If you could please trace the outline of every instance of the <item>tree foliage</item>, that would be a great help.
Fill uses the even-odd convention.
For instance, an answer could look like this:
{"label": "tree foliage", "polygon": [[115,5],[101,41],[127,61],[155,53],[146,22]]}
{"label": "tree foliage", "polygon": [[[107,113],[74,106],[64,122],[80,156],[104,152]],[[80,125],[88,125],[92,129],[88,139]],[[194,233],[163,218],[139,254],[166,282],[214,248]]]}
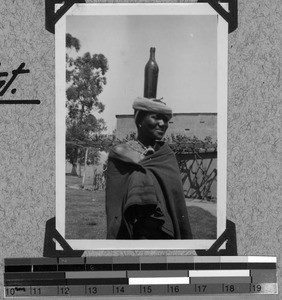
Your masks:
{"label": "tree foliage", "polygon": [[170,134],[172,135],[165,140],[170,144],[170,145],[172,149],[175,153],[190,152],[196,152],[200,149],[212,149],[217,150],[217,142],[212,140],[212,137],[208,136],[203,139],[199,139],[198,137],[194,136],[188,136],[181,134]]}
{"label": "tree foliage", "polygon": [[[81,56],[71,56],[70,52],[66,54],[66,82],[67,80],[66,101],[67,114],[66,121],[66,138],[67,144],[66,149],[66,159],[73,164],[74,169],[78,163],[84,162],[85,148],[80,148],[73,143],[67,143],[73,141],[90,141],[106,129],[106,124],[102,118],[96,118],[93,113],[95,112],[102,113],[105,107],[98,97],[102,92],[104,87],[107,83],[105,75],[109,68],[107,58],[102,54],[91,54],[87,52]],[[66,48],[70,50],[74,49],[77,53],[81,47],[79,40],[70,34],[66,34]],[[95,154],[97,157],[97,150],[90,150],[87,160],[91,163],[95,162]]]}
{"label": "tree foliage", "polygon": [[[199,139],[198,137],[194,136],[189,136],[182,134],[173,134],[173,133],[169,136],[165,136],[163,140],[169,144],[172,149],[175,153],[179,153],[183,151],[189,150],[190,151],[196,151],[200,148],[204,149],[213,148],[215,152],[217,148],[217,141],[213,141],[212,137],[211,136],[207,136],[203,139]],[[127,134],[125,138],[121,141],[116,140],[116,143],[123,143],[130,140],[136,140],[137,136],[136,132],[132,132],[128,134]]]}
{"label": "tree foliage", "polygon": [[66,36],[66,47],[70,49],[73,48],[75,48],[76,51],[79,51],[81,46],[80,43],[80,41],[76,38],[71,35],[72,34],[67,33]]}
{"label": "tree foliage", "polygon": [[78,119],[82,120],[84,117],[89,115],[93,110],[97,110],[99,113],[103,112],[105,105],[98,100],[98,95],[102,93],[103,87],[107,84],[105,74],[108,69],[108,65],[107,60],[103,54],[96,54],[92,55],[88,52],[81,57],[78,57],[70,62],[70,67],[67,71],[67,80],[70,84],[66,92],[67,100],[66,104],[69,112],[69,117],[72,119]]}

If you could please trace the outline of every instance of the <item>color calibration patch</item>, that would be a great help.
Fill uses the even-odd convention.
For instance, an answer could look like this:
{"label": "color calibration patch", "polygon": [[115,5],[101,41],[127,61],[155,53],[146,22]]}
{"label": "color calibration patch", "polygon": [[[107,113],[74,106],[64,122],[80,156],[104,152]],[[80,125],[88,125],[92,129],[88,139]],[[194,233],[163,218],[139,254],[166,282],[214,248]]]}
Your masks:
{"label": "color calibration patch", "polygon": [[36,297],[45,296],[94,296],[109,295],[121,296],[130,295],[135,296],[156,295],[225,294],[278,294],[276,257],[256,256],[170,256],[115,257],[109,256],[105,257],[52,258],[5,258],[5,271],[4,275],[5,297],[23,297],[32,296]]}

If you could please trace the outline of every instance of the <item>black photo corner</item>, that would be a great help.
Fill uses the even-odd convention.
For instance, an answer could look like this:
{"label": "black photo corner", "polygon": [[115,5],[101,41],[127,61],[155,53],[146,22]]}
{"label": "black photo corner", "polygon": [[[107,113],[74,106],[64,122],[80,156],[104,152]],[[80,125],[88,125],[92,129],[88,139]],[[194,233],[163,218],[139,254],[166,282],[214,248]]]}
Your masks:
{"label": "black photo corner", "polygon": [[[70,246],[56,229],[56,226],[55,217],[50,219],[46,222],[45,233],[43,252],[43,257],[81,257],[84,252],[85,251],[77,250],[73,250]],[[56,245],[55,241],[57,241],[63,249],[64,250],[56,250]]]}
{"label": "black photo corner", "polygon": [[[18,33],[14,33],[18,44],[22,43],[25,52],[25,41],[29,41],[22,32],[28,31],[32,33],[29,45],[36,45],[42,51],[41,45],[46,45],[48,61],[48,72],[52,74],[49,81],[43,76],[33,90],[37,89],[36,95],[40,95],[42,83],[42,89],[47,87],[46,100],[55,101],[55,155],[55,161],[56,189],[53,195],[56,201],[56,209],[47,216],[45,211],[50,209],[50,204],[53,200],[48,193],[50,187],[44,189],[45,195],[40,189],[40,197],[32,196],[23,194],[18,198],[18,190],[8,190],[6,200],[10,204],[10,199],[15,200],[13,215],[8,221],[14,221],[13,228],[3,217],[4,239],[11,243],[7,248],[3,248],[3,270],[2,285],[4,298],[26,298],[48,297],[71,296],[75,299],[83,297],[114,298],[129,298],[141,296],[146,299],[161,298],[169,299],[179,295],[181,299],[193,299],[199,298],[220,299],[238,298],[247,299],[255,299],[257,295],[261,295],[261,299],[266,299],[267,294],[273,299],[280,299],[280,292],[278,287],[281,282],[281,275],[279,271],[281,256],[280,246],[281,239],[279,221],[279,193],[278,189],[279,181],[273,180],[279,171],[276,156],[272,166],[266,169],[271,170],[271,174],[265,171],[265,177],[261,175],[261,165],[253,164],[253,159],[258,160],[255,154],[266,154],[260,158],[263,167],[267,164],[265,157],[269,158],[269,153],[279,155],[278,150],[274,148],[278,139],[266,139],[261,143],[271,147],[271,153],[269,148],[259,149],[252,146],[260,142],[260,138],[268,137],[275,131],[273,126],[278,123],[276,129],[279,133],[279,115],[277,119],[277,107],[261,107],[260,125],[271,129],[271,134],[267,131],[258,133],[259,139],[254,134],[253,128],[258,132],[257,119],[252,120],[254,108],[265,103],[265,91],[272,91],[272,97],[267,97],[267,105],[277,100],[272,88],[278,86],[279,72],[279,42],[279,37],[273,33],[274,24],[278,20],[274,17],[271,24],[269,20],[279,11],[275,5],[279,6],[279,0],[269,4],[264,0],[265,4],[257,4],[255,0],[248,2],[233,0],[192,0],[180,3],[170,3],[166,2],[158,3],[151,0],[144,5],[144,1],[131,2],[118,0],[114,2],[107,1],[79,0],[42,0],[41,7],[44,18],[40,18],[41,28],[46,34],[41,34],[39,42],[36,34],[39,26],[33,27],[34,19],[28,20],[28,14],[22,13],[26,9],[30,15],[30,8],[36,10],[41,4],[30,4],[26,1],[19,0],[3,6],[7,9],[9,5],[14,9],[9,13],[4,12],[3,25],[7,14],[14,19],[10,21],[9,30],[19,28]],[[122,98],[123,94],[112,85],[110,87],[111,93],[105,102],[113,111],[113,115],[118,119],[112,134],[105,134],[105,139],[99,144],[81,135],[81,139],[69,137],[68,132],[68,120],[65,114],[67,105],[64,99],[69,100],[66,85],[70,81],[63,76],[73,66],[68,64],[68,36],[79,32],[75,38],[79,43],[83,33],[89,40],[89,35],[94,35],[95,51],[100,51],[105,59],[105,66],[108,60],[117,72],[108,76],[113,81],[118,83],[120,87],[131,86],[132,96],[126,89],[126,96]],[[54,154],[46,141],[50,142],[50,133],[46,132],[46,136],[38,142],[40,131],[32,136],[37,143],[25,143],[22,133],[31,132],[33,128],[32,124],[24,123],[16,114],[17,119],[11,118],[13,112],[13,106],[6,108],[6,104],[37,104],[37,109],[27,108],[25,112],[31,118],[41,111],[34,123],[42,125],[41,133],[46,131],[41,115],[53,116],[54,110],[54,102],[50,112],[38,106],[43,102],[37,99],[14,99],[8,100],[8,94],[15,96],[20,95],[20,88],[25,87],[35,80],[29,80],[39,68],[37,66],[43,65],[40,59],[34,64],[22,57],[22,61],[13,61],[5,67],[4,62],[0,74],[0,107],[2,103],[5,124],[14,124],[16,119],[18,124],[11,128],[11,133],[8,137],[7,149],[4,148],[7,164],[3,163],[4,179],[12,168],[21,168],[29,166],[32,173],[32,166],[38,172],[39,161],[43,159],[42,164],[48,164],[48,157],[41,151],[36,151],[42,143],[48,150],[49,158],[54,159]],[[186,131],[188,137],[192,137],[195,130],[193,143],[204,144],[193,148],[186,143],[181,143],[171,135],[173,142],[169,143],[170,139],[163,135],[153,144],[148,143],[153,140],[147,130],[149,139],[145,140],[146,124],[142,119],[151,115],[145,110],[152,104],[143,107],[140,102],[146,100],[166,106],[163,110],[152,115],[159,115],[163,114],[163,118],[157,117],[166,124],[170,123],[173,130]],[[128,75],[122,78],[121,74],[136,74],[135,70],[139,70],[144,57],[140,53],[140,47],[148,47],[150,51],[150,57],[145,66],[143,97],[138,97],[133,104],[134,114],[128,115],[133,111],[126,111],[127,100],[132,98],[137,89],[130,81]],[[68,152],[60,150],[66,150],[68,144],[87,148],[81,157],[84,162],[83,176],[80,168],[76,175],[76,164],[69,163]],[[116,150],[116,144],[108,140],[111,136],[119,143],[134,145],[140,142],[130,153],[136,154],[136,161],[118,161],[119,155],[125,154]],[[198,169],[209,170],[211,164],[215,177],[208,175],[208,188],[205,187],[204,196],[191,192],[190,187],[198,192]],[[167,153],[159,152],[161,148],[157,143],[167,145],[175,156],[175,168],[162,168],[169,165],[169,160],[157,160],[158,166],[153,155],[157,152],[158,158]],[[128,141],[117,134],[118,128],[126,124],[129,130],[133,127],[130,123],[126,123],[130,116],[137,128],[137,136],[131,136],[132,140]],[[43,213],[36,215],[34,222],[29,220],[35,216],[33,209],[20,214],[22,209],[26,203],[20,204],[21,198],[28,199],[28,197],[36,201]],[[159,205],[158,210],[161,222],[162,227],[156,222],[150,222],[152,214],[148,214],[143,205],[136,205],[133,200],[143,198],[148,202],[136,202],[145,204],[150,208]],[[20,151],[19,145],[24,145],[26,149],[31,150],[29,159],[34,152],[39,155],[29,160],[21,159],[21,164],[14,158],[15,165],[6,153],[20,157],[24,151]],[[134,55],[130,56],[124,69],[114,62],[119,61],[115,56],[120,53],[125,57],[126,52],[133,53],[138,53],[138,63],[136,68],[133,61]],[[168,71],[171,75],[159,89],[157,98],[157,90],[159,70],[157,62],[159,62],[161,72],[163,63],[166,64],[165,75]],[[169,42],[175,48],[184,52],[185,56],[179,55],[180,64],[175,64],[174,55],[166,56],[175,52],[166,50],[163,55],[162,49],[167,47]],[[198,123],[212,132],[212,136],[207,134],[205,138],[206,143],[202,143],[202,137],[198,138],[197,131],[190,127],[190,123],[198,129]],[[87,149],[92,147],[101,152],[101,164],[86,160],[90,156]],[[185,83],[183,91],[178,86],[176,81],[182,74],[178,69],[186,67],[193,80],[184,73]],[[26,243],[26,233],[30,238],[30,233],[38,233],[38,228],[42,228],[37,222],[43,223],[44,232],[30,243]],[[187,115],[191,114],[200,115],[199,120],[196,122],[194,117],[189,120],[189,125],[178,120],[177,115]],[[116,100],[115,95],[121,95],[120,99],[125,99],[121,114],[112,103],[111,99]],[[38,187],[45,186],[46,177],[33,175],[31,184],[38,183]],[[26,29],[14,15],[15,5],[21,8],[20,12],[26,25]],[[207,159],[212,160],[205,165],[199,164],[193,169],[194,165],[183,162]],[[271,186],[276,191],[270,194],[266,184],[256,187],[260,180],[264,182],[270,178]],[[171,28],[172,35],[176,35],[177,39],[167,38],[169,31],[162,28],[170,22],[174,24]],[[47,90],[54,79],[56,76],[56,87],[62,81],[60,88],[55,87],[55,96]],[[150,160],[150,166],[156,179],[148,172],[142,164],[146,159]],[[254,66],[260,65],[264,70],[264,65],[269,66],[269,70],[260,71],[261,77],[257,76]],[[135,172],[138,176],[128,181],[119,179],[125,174],[131,174]],[[53,56],[49,56],[50,44],[56,51],[55,69],[52,63]],[[267,83],[263,76],[269,77],[268,90],[266,85],[260,90],[260,78],[264,78],[263,84]],[[132,33],[126,31],[125,41],[121,37],[123,28],[127,29],[133,27],[134,39]],[[188,175],[183,179],[183,173],[187,170],[196,176],[196,184],[192,181],[193,176]],[[15,216],[29,216],[22,222],[14,223]],[[154,198],[156,191],[160,194],[154,206],[148,201]],[[172,204],[166,199],[173,199],[175,206],[161,207],[160,203]],[[249,180],[249,174],[255,174],[250,183],[245,190],[246,177]],[[7,62],[14,55],[9,46],[6,58]],[[172,180],[170,175],[176,174],[175,169],[182,172],[176,178],[181,180]],[[157,29],[147,42],[147,36],[153,26]],[[165,97],[174,101],[175,107],[170,108]],[[250,115],[249,123],[242,127],[242,120],[247,119],[246,114]],[[137,35],[135,29],[132,25],[132,21],[143,34]],[[14,176],[17,183],[23,178],[22,172],[18,172],[20,177]],[[127,196],[131,200],[125,203],[133,203],[132,207],[124,205]],[[28,84],[20,85],[19,79],[23,77]],[[256,55],[253,55],[255,46],[250,49],[245,45],[256,45]],[[138,76],[133,76],[138,83],[138,89],[140,92],[140,81]],[[151,177],[155,180],[149,181],[145,176],[146,171]],[[14,149],[12,143],[18,137],[22,137],[17,142]],[[185,65],[191,56],[194,64]],[[8,235],[10,227],[17,236]],[[110,31],[114,39],[105,39]],[[9,133],[8,127],[3,127],[2,133]],[[119,168],[111,169],[112,165],[120,167],[121,172],[115,172]],[[187,38],[188,43],[183,43],[183,33]],[[164,178],[170,178],[164,182],[159,174],[164,174]],[[174,65],[179,66],[176,74],[173,70]],[[205,94],[198,93],[203,86],[205,90]],[[246,89],[251,92],[250,96],[245,97]],[[209,118],[200,118],[204,114],[213,116]],[[176,191],[182,193],[184,197],[177,197]],[[128,47],[126,41],[128,37],[132,38]],[[217,151],[222,145],[226,152]],[[126,120],[120,125],[118,117]],[[190,106],[187,113],[184,109],[186,104]],[[240,25],[238,29],[238,7],[240,13],[239,18]],[[16,107],[16,113],[21,112],[21,107]],[[12,35],[7,38],[3,35],[4,44]],[[268,59],[270,51],[274,53],[272,58]],[[212,77],[206,77],[202,74],[210,73]],[[169,92],[179,91],[171,97]],[[19,39],[17,34],[24,36],[23,40]],[[2,211],[5,217],[5,201]],[[22,249],[18,246],[25,245],[27,249]],[[123,17],[113,20],[112,16]],[[74,61],[76,56],[71,53],[71,57]],[[91,23],[85,16],[91,16]],[[103,44],[104,40],[114,42]],[[84,77],[79,72],[79,80]],[[263,113],[263,109],[267,110],[267,116]],[[192,38],[200,41],[195,44]],[[194,106],[195,100],[201,103]],[[221,176],[216,175],[223,169]],[[248,133],[241,135],[244,129]],[[103,30],[98,30],[101,23]],[[87,172],[86,165],[91,165]],[[173,219],[170,223],[169,213]],[[186,24],[186,13],[189,18]],[[23,180],[23,186],[27,191],[26,186]],[[140,213],[136,208],[141,206]],[[199,75],[192,72],[198,70]],[[87,19],[85,23],[80,18]],[[204,35],[199,29],[204,29]],[[130,65],[128,73],[126,66]],[[88,90],[90,84],[85,84]],[[48,119],[48,125],[53,122]],[[246,169],[251,172],[241,172]],[[199,19],[194,18],[198,13]],[[96,94],[91,90],[90,95]],[[54,175],[53,167],[50,172]],[[159,26],[155,26],[156,19]],[[206,28],[213,28],[209,32]],[[253,137],[253,144],[249,141]],[[258,151],[253,153],[249,149]],[[275,204],[271,200],[278,200]],[[3,60],[6,55],[3,51]],[[214,144],[214,135],[217,140]],[[11,184],[10,177],[7,183]],[[151,195],[148,186],[152,189]],[[118,43],[122,44],[120,50]],[[191,47],[194,51],[189,53]],[[179,24],[180,19],[183,29]],[[132,48],[133,43],[137,48]],[[164,84],[168,89],[163,89]],[[79,162],[79,168],[83,165]],[[92,254],[86,254],[92,250]],[[31,253],[31,257],[25,256]],[[121,206],[119,200],[123,201]],[[181,33],[178,38],[178,31]],[[150,18],[156,16],[160,18]],[[157,56],[155,61],[155,51]],[[242,56],[247,59],[242,60]],[[170,193],[169,189],[175,193]],[[21,95],[30,95],[26,93]]]}
{"label": "black photo corner", "polygon": [[[55,228],[55,217],[50,219],[46,222],[44,244],[43,257],[81,257],[85,251],[82,250],[73,250],[67,242]],[[237,256],[236,226],[233,221],[227,220],[226,225],[226,229],[208,250],[196,250],[196,254],[199,256]],[[59,243],[63,250],[56,250],[56,245],[55,240]],[[226,241],[226,249],[218,249],[225,243]]]}
{"label": "black photo corner", "polygon": [[[73,250],[67,242],[55,228],[55,217],[50,219],[46,223],[43,257],[81,257],[85,251]],[[231,220],[227,220],[225,230],[209,249],[205,250],[200,249],[195,251],[198,256],[237,256],[236,225]],[[48,32],[55,34],[55,25],[60,18],[76,3],[85,3],[85,0],[45,0],[45,27]],[[228,32],[230,33],[237,29],[238,25],[238,0],[227,0],[223,1],[211,0],[198,0],[197,3],[207,3],[228,22],[229,27]],[[228,3],[229,7],[229,11],[227,11],[221,6],[219,2]],[[56,245],[54,239],[62,246],[63,250],[56,250]],[[59,9],[55,12],[55,4],[63,4]],[[224,250],[219,248],[226,242],[226,246]]]}
{"label": "black photo corner", "polygon": [[[237,256],[237,248],[236,231],[236,227],[235,223],[229,220],[227,220],[226,224],[226,228],[224,232],[221,235],[208,250],[196,250],[197,255],[200,256]],[[218,249],[225,243],[226,241],[226,248],[224,249]]]}
{"label": "black photo corner", "polygon": [[[85,3],[85,0],[65,0],[67,1],[59,0],[45,0],[45,27],[48,32],[55,34],[55,24],[74,4],[79,3]],[[197,3],[207,3],[211,6],[228,22],[229,26],[229,33],[233,32],[238,26],[238,0],[226,0],[222,1],[214,0],[198,0]],[[229,12],[222,7],[219,2],[228,3],[229,7]],[[55,13],[55,4],[62,4],[63,2],[63,6]]]}
{"label": "black photo corner", "polygon": [[[79,251],[73,250],[55,228],[55,217],[46,222],[46,226],[43,257],[57,257],[61,256],[64,257],[68,256],[73,257],[80,257],[84,251]],[[227,219],[226,226],[226,230],[208,250],[196,250],[197,255],[201,256],[206,255],[208,256],[213,255],[237,255],[236,230],[235,224],[231,221]],[[55,23],[76,3],[85,3],[85,0],[70,0],[66,1],[56,0],[45,0],[45,6],[46,20],[45,25],[47,30],[52,33],[55,33]],[[219,1],[211,0],[199,0],[198,3],[207,3],[213,7],[229,24],[229,33],[233,32],[238,27],[238,5],[237,0],[230,0],[226,1],[229,5],[229,13],[219,4]],[[62,246],[63,250],[56,250],[54,239]],[[55,11],[55,4],[64,4],[56,13]],[[219,250],[220,246],[226,241],[226,249]]]}
{"label": "black photo corner", "polygon": [[[45,27],[47,31],[54,34],[55,32],[55,25],[58,20],[75,4],[78,3],[85,3],[85,0],[65,0],[67,1],[59,0],[45,0]],[[55,5],[58,4],[62,4],[63,2],[63,6],[55,12]]]}
{"label": "black photo corner", "polygon": [[[279,204],[279,136],[279,96],[274,90],[279,86],[281,53],[277,20],[281,14],[282,2],[265,0],[257,5],[256,1],[222,0],[190,0],[182,2],[146,1],[44,0],[40,1],[14,0],[2,5],[3,57],[0,63],[0,106],[3,110],[2,131],[3,143],[3,204],[0,210],[3,225],[2,298],[70,297],[77,298],[157,298],[206,299],[257,299],[269,299],[280,299],[281,273],[281,232]],[[100,95],[108,79],[110,92],[97,103],[111,108],[114,125],[109,130],[112,120],[100,119],[108,126],[102,130],[94,128],[94,106],[90,106],[89,135],[80,134],[86,113],[72,119],[73,111],[69,108],[80,96],[69,97],[68,85],[78,85],[74,78],[82,81],[92,68],[69,72],[83,56],[75,58],[89,48],[103,62],[98,65],[101,92],[95,92],[90,80],[83,83],[91,99]],[[130,111],[127,105],[140,88],[142,60],[145,64],[143,97],[135,98]],[[151,115],[165,128],[152,136]],[[172,152],[174,165],[166,158],[170,153],[160,151],[164,145]],[[69,36],[83,45],[69,47]],[[150,49],[149,61],[145,61],[142,48]],[[42,100],[32,98],[33,92],[47,101],[41,106]],[[158,61],[161,73],[164,64],[165,81],[159,76]],[[76,146],[77,152],[75,160],[68,157]],[[203,169],[204,186],[197,172]],[[162,110],[156,112],[156,106],[163,104]],[[77,137],[69,128],[79,131]],[[55,180],[55,193],[50,193]],[[161,82],[157,96],[158,77]]]}

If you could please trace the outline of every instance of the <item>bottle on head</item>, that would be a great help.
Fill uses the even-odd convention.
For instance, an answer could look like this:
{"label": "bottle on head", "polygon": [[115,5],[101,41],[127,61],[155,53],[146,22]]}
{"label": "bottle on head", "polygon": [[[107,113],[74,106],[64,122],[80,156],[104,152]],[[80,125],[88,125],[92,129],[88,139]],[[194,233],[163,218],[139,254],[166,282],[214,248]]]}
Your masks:
{"label": "bottle on head", "polygon": [[157,86],[159,69],[158,65],[155,59],[155,52],[156,48],[152,47],[150,49],[150,57],[145,67],[144,82],[144,97],[149,99],[158,97],[157,96]]}

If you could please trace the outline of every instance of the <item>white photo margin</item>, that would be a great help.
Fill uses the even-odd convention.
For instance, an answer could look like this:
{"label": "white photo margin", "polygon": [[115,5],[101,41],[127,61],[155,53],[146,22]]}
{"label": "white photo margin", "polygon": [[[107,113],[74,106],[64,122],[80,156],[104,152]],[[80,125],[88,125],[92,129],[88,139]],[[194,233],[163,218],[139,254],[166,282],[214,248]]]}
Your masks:
{"label": "white photo margin", "polygon": [[[66,132],[65,119],[66,114],[65,107],[65,102],[61,100],[66,98],[65,46],[66,24],[66,16],[75,15],[85,16],[106,15],[213,15],[217,16],[217,112],[218,116],[217,123],[218,149],[217,167],[218,171],[217,184],[217,238],[223,233],[226,227],[226,201],[227,195],[226,191],[227,173],[227,89],[228,67],[228,24],[208,3],[167,3],[155,4],[149,3],[119,4],[121,3],[109,4],[87,3],[89,4],[76,4],[56,23],[55,30],[55,66],[56,78],[55,82],[56,90],[56,174],[56,228],[61,235],[65,238],[65,212],[66,208],[65,193],[65,130]],[[169,250],[184,249],[188,250],[203,249],[208,249],[216,240],[173,240],[173,242],[165,240],[84,240],[67,239],[66,242],[75,250]],[[228,9],[228,4],[220,4],[226,9]],[[60,245],[57,242],[57,249],[61,249]]]}

